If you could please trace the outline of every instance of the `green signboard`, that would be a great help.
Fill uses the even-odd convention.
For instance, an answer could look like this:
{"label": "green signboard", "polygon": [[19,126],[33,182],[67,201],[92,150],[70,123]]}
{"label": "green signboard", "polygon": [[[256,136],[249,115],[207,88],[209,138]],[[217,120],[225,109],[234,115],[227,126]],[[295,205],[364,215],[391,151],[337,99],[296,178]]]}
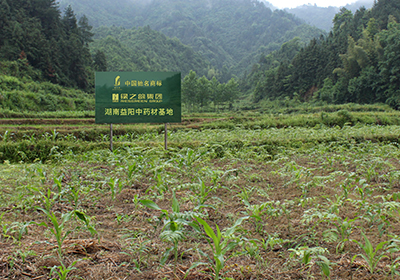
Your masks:
{"label": "green signboard", "polygon": [[96,72],[95,81],[96,102],[95,111],[95,123],[162,123],[181,122],[181,74],[177,72]]}

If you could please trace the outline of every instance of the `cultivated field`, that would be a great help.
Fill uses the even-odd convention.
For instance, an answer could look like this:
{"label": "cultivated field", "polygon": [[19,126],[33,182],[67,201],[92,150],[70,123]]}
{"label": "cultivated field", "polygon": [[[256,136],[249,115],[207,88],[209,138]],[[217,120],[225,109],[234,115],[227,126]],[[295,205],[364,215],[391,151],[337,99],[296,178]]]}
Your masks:
{"label": "cultivated field", "polygon": [[341,110],[336,112],[308,112],[278,115],[254,113],[226,115],[201,114],[184,117],[183,123],[169,125],[169,150],[164,150],[163,125],[115,125],[114,152],[109,151],[108,126],[93,124],[93,119],[82,118],[70,119],[0,119],[0,210],[0,279],[275,279],[400,279],[400,185],[399,112],[356,112]]}

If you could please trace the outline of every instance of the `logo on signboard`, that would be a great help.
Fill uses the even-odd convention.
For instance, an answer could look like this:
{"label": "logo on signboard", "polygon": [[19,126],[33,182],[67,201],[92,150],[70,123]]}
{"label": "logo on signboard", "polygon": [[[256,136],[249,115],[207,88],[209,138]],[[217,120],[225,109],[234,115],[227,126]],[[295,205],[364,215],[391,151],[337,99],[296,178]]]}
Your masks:
{"label": "logo on signboard", "polygon": [[115,87],[121,86],[120,85],[120,76],[117,76],[115,79]]}

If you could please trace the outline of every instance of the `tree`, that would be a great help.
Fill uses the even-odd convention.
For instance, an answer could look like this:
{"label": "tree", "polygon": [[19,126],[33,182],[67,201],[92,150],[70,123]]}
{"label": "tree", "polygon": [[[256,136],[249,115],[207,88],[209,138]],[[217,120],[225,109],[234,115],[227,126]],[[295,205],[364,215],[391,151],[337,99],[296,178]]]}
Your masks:
{"label": "tree", "polygon": [[88,18],[84,15],[79,19],[78,24],[80,33],[81,41],[82,39],[82,44],[86,46],[91,42],[93,42],[92,38],[94,34],[91,31],[93,27],[89,25],[89,23]]}
{"label": "tree", "polygon": [[93,58],[94,67],[95,71],[100,71],[104,72],[107,71],[107,62],[106,57],[103,51],[99,50],[97,50]]}
{"label": "tree", "polygon": [[214,105],[214,111],[217,111],[219,105],[222,99],[222,97],[220,92],[221,88],[219,87],[220,83],[218,81],[215,76],[211,79],[210,84],[210,95]]}
{"label": "tree", "polygon": [[188,106],[188,110],[191,111],[193,110],[198,93],[199,90],[198,85],[198,79],[197,75],[195,71],[190,71],[190,73],[184,77],[184,79],[182,85],[182,101]]}
{"label": "tree", "polygon": [[202,110],[203,109],[208,106],[208,105],[210,101],[210,83],[208,79],[204,76],[202,76],[198,81],[198,89],[196,101]]}
{"label": "tree", "polygon": [[229,104],[229,108],[232,109],[232,105],[233,103],[237,98],[239,94],[239,85],[237,81],[233,78],[232,78],[226,83],[223,101],[228,103]]}
{"label": "tree", "polygon": [[388,24],[388,29],[383,31],[379,33],[380,43],[383,49],[383,55],[381,60],[379,64],[379,69],[381,77],[384,82],[383,91],[387,101],[391,106],[398,108],[400,107],[400,53],[398,47],[400,44],[400,24],[396,23],[393,16]]}
{"label": "tree", "polygon": [[62,18],[62,22],[64,30],[68,37],[72,33],[78,34],[78,28],[77,19],[73,10],[72,11],[72,7],[69,5],[65,10],[64,14]]}

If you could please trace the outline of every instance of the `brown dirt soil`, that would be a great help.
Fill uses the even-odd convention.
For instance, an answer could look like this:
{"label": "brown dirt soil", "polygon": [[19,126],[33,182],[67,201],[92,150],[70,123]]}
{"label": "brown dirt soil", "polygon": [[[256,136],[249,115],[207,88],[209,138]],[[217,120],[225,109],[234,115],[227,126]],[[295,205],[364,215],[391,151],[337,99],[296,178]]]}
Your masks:
{"label": "brown dirt soil", "polygon": [[[243,189],[247,190],[249,204],[256,205],[269,201],[292,202],[287,204],[288,213],[282,213],[277,216],[265,214],[260,221],[251,218],[243,223],[242,235],[249,239],[266,240],[274,234],[284,241],[271,246],[258,246],[253,253],[247,242],[247,252],[231,256],[223,269],[224,277],[235,279],[325,279],[315,256],[307,266],[301,260],[290,256],[292,251],[304,246],[326,248],[326,256],[332,264],[330,271],[332,279],[400,279],[388,274],[388,267],[400,254],[395,252],[379,261],[374,273],[368,272],[366,260],[354,256],[363,252],[355,242],[345,241],[342,250],[337,251],[338,242],[325,239],[322,233],[333,226],[324,219],[307,224],[303,221],[305,212],[320,204],[321,210],[328,209],[342,192],[340,185],[346,180],[343,174],[320,183],[314,179],[319,176],[325,176],[338,171],[347,172],[349,168],[357,172],[355,166],[349,166],[338,160],[330,166],[322,159],[310,162],[308,156],[302,154],[285,159],[281,164],[266,162],[261,163],[248,160],[213,160],[183,169],[171,168],[169,172],[178,178],[181,186],[195,182],[194,172],[200,171],[203,165],[225,172],[216,182],[220,187],[210,194],[207,202],[216,208],[207,207],[202,213],[208,215],[207,222],[215,229],[215,223],[222,229],[230,227],[238,217],[248,215],[246,206],[243,202]],[[98,234],[92,237],[83,227],[77,229],[69,222],[65,229],[74,230],[62,243],[63,261],[66,267],[74,263],[74,268],[68,275],[68,280],[78,276],[84,279],[213,279],[211,268],[203,264],[187,272],[195,262],[208,260],[199,254],[198,248],[210,255],[211,251],[206,237],[202,237],[189,226],[185,227],[187,233],[185,240],[179,242],[177,265],[171,253],[164,266],[160,264],[160,260],[170,243],[162,241],[159,237],[163,227],[156,222],[160,212],[135,203],[135,196],[140,197],[155,191],[156,180],[149,173],[147,178],[142,176],[138,181],[124,184],[120,193],[112,201],[110,191],[92,190],[89,197],[82,197],[80,206],[95,222]],[[10,205],[1,209],[4,225],[10,228],[11,223],[34,221],[38,224],[30,224],[27,231],[18,241],[18,231],[3,231],[0,240],[0,279],[49,279],[51,268],[61,265],[56,253],[57,243],[50,231],[38,223],[47,221],[40,210],[26,206]],[[379,223],[361,218],[355,221],[349,238],[363,242],[361,231],[365,232],[373,246],[388,239],[390,235],[400,235],[399,214],[392,215],[390,225],[382,236],[379,235]],[[105,163],[94,165],[83,162],[64,170],[63,186],[68,186],[75,180],[71,171],[82,168],[81,184],[89,184],[113,173],[123,179],[115,164]],[[187,188],[176,189],[176,196],[180,203],[180,213],[193,210],[197,193]],[[331,210],[343,219],[355,217],[367,210],[349,200],[341,200],[339,211]],[[171,192],[166,192],[152,198],[160,207],[171,211]],[[374,187],[369,197],[397,192],[394,188],[384,192],[379,186],[384,183],[378,175],[370,184]],[[54,213],[65,213],[72,210],[74,205],[64,200],[51,206]],[[294,162],[300,172],[297,177],[286,171],[288,162]],[[302,206],[299,199],[306,194],[311,200]],[[88,170],[96,170],[98,179],[85,174]],[[348,198],[356,199],[357,195],[355,184]],[[398,159],[391,159],[391,163],[399,170],[400,166]],[[45,183],[48,188],[52,188],[53,181],[48,177]],[[311,186],[307,194],[303,186]],[[213,183],[206,181],[208,187]]]}

